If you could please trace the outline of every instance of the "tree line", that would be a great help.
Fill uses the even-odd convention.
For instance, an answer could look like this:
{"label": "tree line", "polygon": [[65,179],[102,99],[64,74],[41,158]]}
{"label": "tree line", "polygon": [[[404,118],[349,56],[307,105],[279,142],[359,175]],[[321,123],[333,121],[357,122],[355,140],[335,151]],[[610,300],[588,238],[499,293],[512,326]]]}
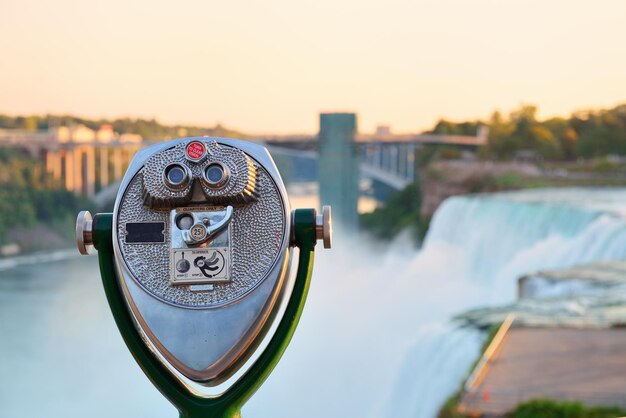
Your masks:
{"label": "tree line", "polygon": [[479,151],[483,157],[497,159],[512,159],[522,151],[529,152],[547,160],[575,160],[579,158],[590,158],[609,155],[626,155],[626,103],[609,109],[578,111],[567,117],[554,117],[543,120],[537,119],[537,107],[532,105],[524,105],[506,115],[498,111],[494,112],[487,121],[472,121],[457,123],[441,119],[430,133],[442,134],[475,135],[480,124],[488,125],[489,129],[488,144]]}
{"label": "tree line", "polygon": [[68,191],[59,183],[55,182],[48,176],[43,173],[40,162],[36,159],[31,157],[22,150],[7,148],[0,148],[0,244],[6,243],[8,239],[7,235],[10,229],[15,227],[30,228],[42,223],[54,228],[69,225],[73,223],[76,214],[79,210],[89,207],[89,203],[85,200]]}
{"label": "tree line", "polygon": [[18,129],[32,132],[48,130],[50,127],[84,125],[91,129],[96,130],[103,125],[111,125],[114,131],[121,133],[128,133],[141,135],[144,139],[155,140],[162,140],[186,136],[223,136],[235,138],[246,137],[242,133],[229,129],[219,124],[213,127],[192,126],[179,124],[167,125],[161,123],[155,119],[129,118],[105,119],[91,119],[68,115],[50,115],[11,116],[4,114],[0,114],[0,129]]}
{"label": "tree line", "polygon": [[[487,145],[478,151],[484,158],[510,159],[522,152],[532,153],[542,158],[552,160],[571,160],[610,155],[626,155],[626,103],[609,109],[578,111],[567,117],[554,117],[539,121],[537,114],[537,107],[533,105],[524,105],[506,115],[499,111],[494,112],[488,120],[456,122],[441,119],[429,133],[464,135],[475,135],[480,124],[489,126],[489,133]],[[247,138],[244,134],[218,125],[210,127],[179,125],[164,125],[155,119],[129,118],[107,119],[90,119],[67,115],[50,115],[12,116],[0,114],[0,129],[21,129],[29,131],[45,130],[53,126],[70,126],[80,124],[96,130],[102,125],[111,125],[116,132],[138,134],[147,139],[160,140],[186,136],[224,136],[238,138]]]}

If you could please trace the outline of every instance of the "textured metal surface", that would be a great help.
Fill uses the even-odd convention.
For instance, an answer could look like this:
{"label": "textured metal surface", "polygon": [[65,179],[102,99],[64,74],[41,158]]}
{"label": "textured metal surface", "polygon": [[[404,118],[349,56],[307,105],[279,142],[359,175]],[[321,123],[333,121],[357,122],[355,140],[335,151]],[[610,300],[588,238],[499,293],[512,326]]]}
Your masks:
{"label": "textured metal surface", "polygon": [[[199,162],[189,161],[185,156],[185,144],[178,144],[169,149],[160,152],[150,157],[142,171],[143,183],[144,188],[142,198],[146,206],[156,209],[186,205],[194,201],[201,201],[205,204],[220,204],[247,203],[256,200],[258,195],[261,191],[257,189],[257,168],[252,159],[240,150],[219,144],[215,141],[205,141],[207,157]],[[169,189],[163,180],[163,174],[166,167],[173,163],[177,163],[189,169],[192,174],[192,179],[186,186],[179,189]],[[227,168],[230,173],[228,182],[222,187],[218,189],[212,187],[204,181],[204,170],[213,162],[219,162]],[[201,192],[198,197],[196,190]]]}
{"label": "textured metal surface", "polygon": [[[289,241],[290,223],[286,221],[275,235],[270,227],[252,223],[238,226],[247,235],[248,230],[263,231],[262,242],[274,239],[278,241],[278,255],[267,270],[261,273],[255,281],[250,283],[250,290],[242,292],[243,296],[221,302],[202,304],[202,299],[197,299],[194,304],[188,304],[183,300],[176,303],[161,297],[151,291],[135,277],[137,272],[132,273],[119,236],[120,218],[127,193],[133,196],[132,186],[136,181],[143,182],[142,173],[151,157],[194,141],[213,142],[221,146],[224,153],[229,149],[245,154],[256,166],[259,179],[263,178],[268,188],[268,198],[276,194],[271,201],[282,206],[270,205],[269,212],[284,219],[290,209],[284,185],[273,160],[265,148],[257,144],[225,138],[196,138],[181,138],[169,142],[154,144],[138,152],[133,159],[122,181],[113,212],[113,248],[120,286],[125,297],[127,307],[136,319],[137,328],[176,378],[193,380],[217,395],[222,384],[230,385],[237,377],[233,375],[238,369],[252,366],[248,361],[258,346],[265,343],[265,337],[275,319],[283,316],[280,309],[283,300],[289,297],[293,288],[293,282],[288,275],[290,258]],[[207,205],[207,197],[196,180],[192,186],[190,206],[200,210]],[[181,285],[189,287],[183,297],[193,292],[206,293],[215,291],[215,285],[198,289],[196,285]],[[139,213],[156,213],[171,210],[152,207]],[[246,254],[243,250],[242,259],[257,257],[258,253]],[[249,202],[245,207],[253,209],[258,202]],[[206,157],[201,163],[207,165],[212,162]],[[232,204],[236,209],[242,209],[243,204]],[[259,193],[257,200],[263,200],[264,196]],[[229,224],[229,235],[234,225]],[[220,207],[214,202],[208,206]]]}
{"label": "textured metal surface", "polygon": [[[240,150],[218,144],[214,141],[207,141],[208,158],[200,164],[189,162],[184,157],[184,145],[180,144],[153,155],[131,180],[120,201],[117,223],[117,240],[125,262],[134,279],[150,293],[160,299],[178,306],[195,307],[214,307],[234,301],[256,287],[268,273],[277,259],[286,233],[286,214],[280,192],[265,169],[256,165],[252,159]],[[163,185],[161,170],[174,161],[190,165],[195,178],[201,178],[203,168],[216,159],[227,165],[232,174],[229,182],[222,190],[214,190],[202,185],[205,198],[199,204],[222,202],[229,198],[241,203],[234,206],[233,217],[230,225],[232,244],[232,279],[230,283],[215,284],[212,290],[202,291],[192,291],[189,285],[170,285],[170,210],[149,208],[144,205],[146,194],[152,195],[151,202],[188,202],[185,192],[192,195],[192,185],[180,191],[171,191]],[[125,243],[125,222],[151,222],[163,221],[167,226],[166,243],[146,245]],[[241,205],[244,196],[253,196],[252,186],[254,190],[255,199]],[[192,206],[193,202],[184,205]]]}

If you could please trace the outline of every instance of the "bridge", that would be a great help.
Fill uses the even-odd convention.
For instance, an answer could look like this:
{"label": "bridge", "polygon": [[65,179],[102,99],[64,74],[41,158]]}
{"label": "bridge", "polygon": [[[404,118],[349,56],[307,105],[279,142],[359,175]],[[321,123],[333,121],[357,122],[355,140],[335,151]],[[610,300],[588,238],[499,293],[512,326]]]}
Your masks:
{"label": "bridge", "polygon": [[360,178],[370,178],[397,190],[401,190],[418,180],[419,173],[416,150],[428,145],[451,146],[463,149],[473,149],[486,144],[488,133],[487,126],[479,126],[477,136],[420,134],[408,134],[394,135],[384,129],[372,135],[358,134],[356,115],[352,113],[331,113],[320,115],[320,131],[318,136],[269,136],[260,138],[274,156],[285,156],[302,161],[316,162],[321,203],[332,205],[335,218],[340,227],[349,230],[356,230],[358,225],[358,213],[357,209]]}
{"label": "bridge", "polygon": [[116,183],[121,179],[133,156],[142,146],[142,139],[139,135],[127,134],[119,134],[113,131],[109,125],[103,125],[97,132],[81,124],[75,127],[55,127],[43,132],[31,132],[15,130],[0,130],[0,146],[9,146],[26,150],[31,155],[42,160],[44,171],[70,191],[91,198],[95,196],[96,191]]}
{"label": "bridge", "polygon": [[[472,149],[487,144],[488,127],[480,125],[476,136],[453,135],[417,134],[392,134],[387,131],[376,134],[355,134],[348,141],[353,143],[352,147],[359,162],[360,177],[374,179],[396,190],[402,190],[411,183],[417,180],[418,174],[416,162],[416,150],[428,145],[440,145],[459,147],[465,149]],[[315,161],[319,155],[319,136],[267,136],[260,138],[273,155],[279,155],[294,158]]]}

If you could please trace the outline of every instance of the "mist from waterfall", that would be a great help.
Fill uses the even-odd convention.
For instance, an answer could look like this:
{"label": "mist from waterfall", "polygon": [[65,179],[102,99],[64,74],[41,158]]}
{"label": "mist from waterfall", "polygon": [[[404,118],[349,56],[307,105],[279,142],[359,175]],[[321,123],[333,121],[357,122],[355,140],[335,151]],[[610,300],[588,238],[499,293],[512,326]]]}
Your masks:
{"label": "mist from waterfall", "polygon": [[473,329],[463,328],[451,321],[451,316],[471,308],[510,302],[516,298],[516,278],[539,269],[566,267],[591,261],[626,258],[626,191],[619,189],[571,189],[567,190],[542,190],[450,198],[441,206],[434,217],[422,250],[412,252],[406,236],[385,247],[363,235],[348,239],[328,253],[318,252],[315,276],[306,310],[295,338],[283,361],[246,410],[251,416],[278,417],[434,417],[443,401],[458,388],[478,354],[485,335]]}
{"label": "mist from waterfall", "polygon": [[[301,323],[285,355],[271,376],[244,408],[243,415],[250,418],[401,417],[433,418],[443,401],[459,387],[478,354],[485,334],[471,328],[464,328],[450,318],[470,308],[507,303],[514,300],[518,276],[540,269],[564,267],[595,260],[626,258],[626,189],[572,189],[568,190],[542,190],[450,198],[437,211],[422,249],[418,251],[405,235],[390,243],[376,242],[366,235],[338,238],[332,251],[317,251],[312,286]],[[92,418],[125,417],[176,417],[176,411],[147,380],[126,349],[107,306],[97,270],[97,259],[60,253],[46,258],[31,256],[0,263],[0,374],[12,378],[0,381],[0,416],[21,417],[82,417],[87,410]],[[26,402],[36,390],[38,402]]]}

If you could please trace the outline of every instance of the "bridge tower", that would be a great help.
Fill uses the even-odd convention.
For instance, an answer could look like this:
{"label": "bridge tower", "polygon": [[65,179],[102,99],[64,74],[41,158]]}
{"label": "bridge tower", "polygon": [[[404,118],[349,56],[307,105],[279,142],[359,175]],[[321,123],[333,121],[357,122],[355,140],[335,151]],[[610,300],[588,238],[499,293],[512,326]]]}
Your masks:
{"label": "bridge tower", "polygon": [[359,164],[359,160],[355,142],[356,126],[356,113],[321,113],[320,118],[318,175],[320,200],[322,204],[331,205],[333,209],[333,217],[339,230],[354,231],[358,229]]}

